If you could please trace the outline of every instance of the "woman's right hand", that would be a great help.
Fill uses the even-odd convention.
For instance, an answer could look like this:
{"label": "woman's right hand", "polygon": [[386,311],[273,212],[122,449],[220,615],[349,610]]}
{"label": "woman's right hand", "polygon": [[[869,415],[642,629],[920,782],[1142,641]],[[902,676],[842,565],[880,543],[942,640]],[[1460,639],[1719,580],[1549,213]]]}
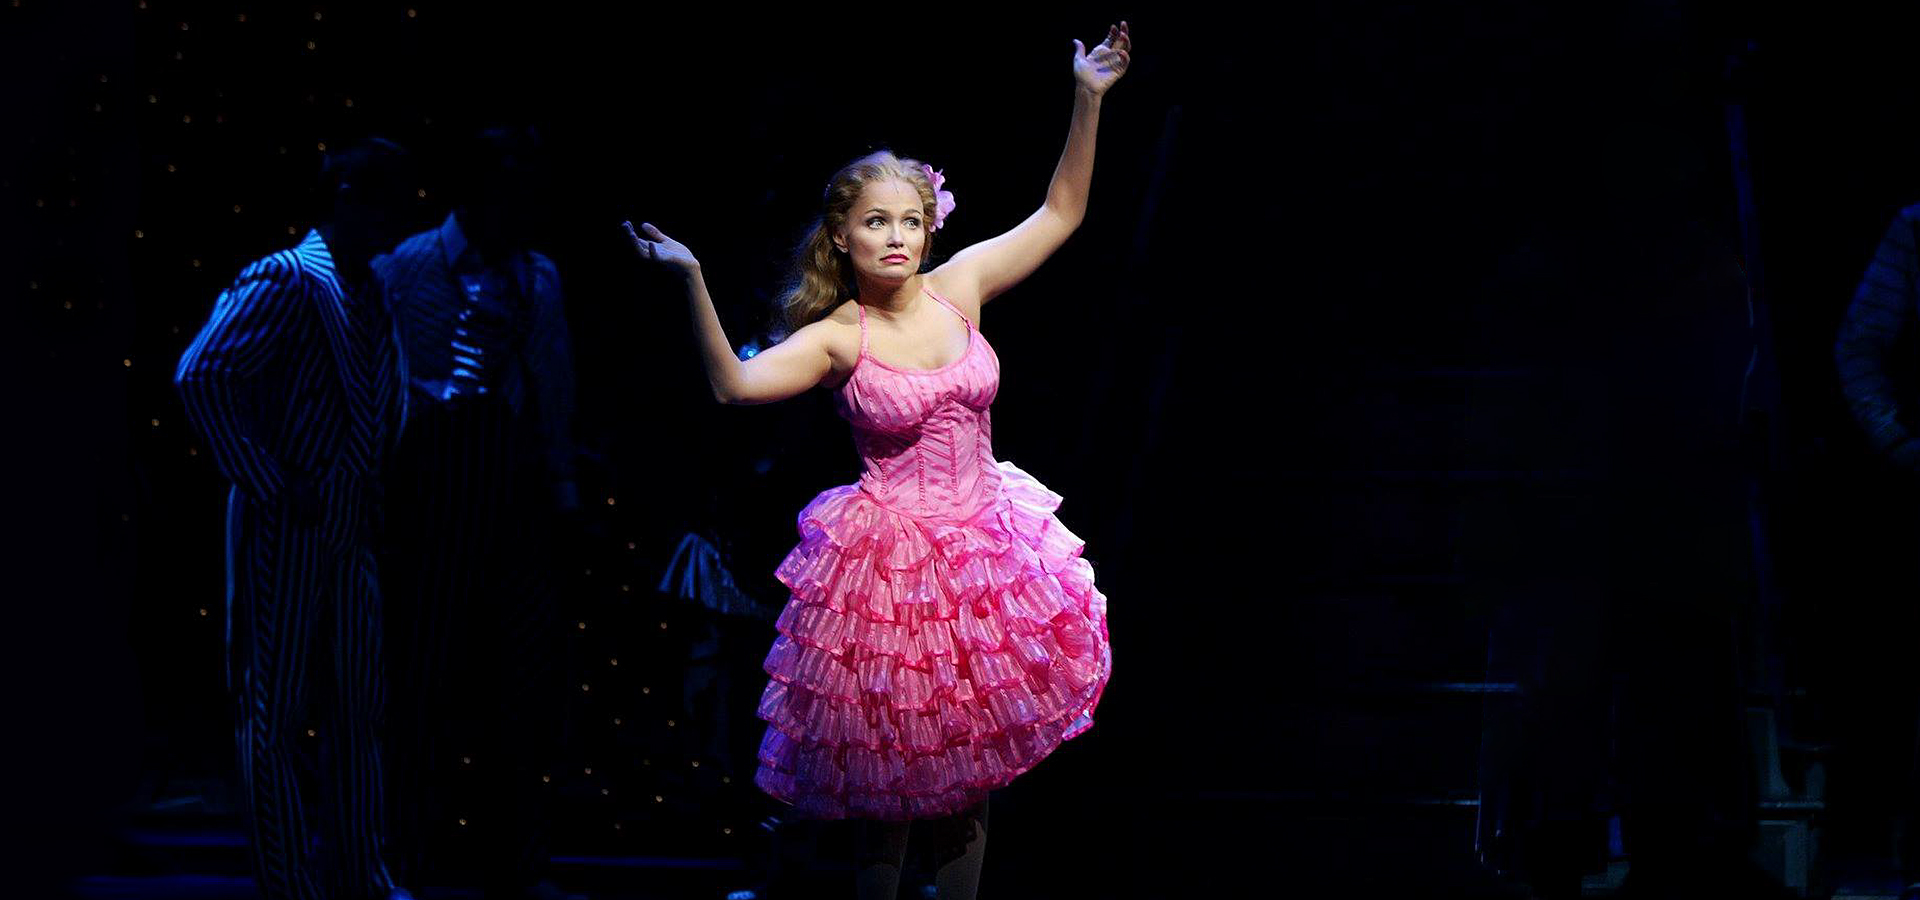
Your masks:
{"label": "woman's right hand", "polygon": [[630,221],[622,223],[624,230],[632,241],[636,251],[642,259],[666,265],[684,273],[690,273],[699,269],[699,263],[686,246],[668,237],[649,223],[643,223],[641,227],[645,237],[636,232]]}

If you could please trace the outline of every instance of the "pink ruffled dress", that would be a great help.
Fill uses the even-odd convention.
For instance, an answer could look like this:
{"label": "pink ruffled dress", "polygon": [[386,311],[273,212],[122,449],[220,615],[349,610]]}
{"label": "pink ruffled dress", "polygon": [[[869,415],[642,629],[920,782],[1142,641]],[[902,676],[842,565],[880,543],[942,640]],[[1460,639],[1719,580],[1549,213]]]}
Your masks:
{"label": "pink ruffled dress", "polygon": [[775,573],[793,594],[776,623],[779,633],[763,665],[771,678],[757,712],[769,724],[760,748],[756,784],[806,818],[912,819],[957,814],[1037,764],[1064,741],[1086,731],[1111,671],[1105,597],[1096,589],[1083,542],[1053,515],[1063,499],[1018,467],[992,457],[990,407],[1000,381],[997,356],[964,313],[927,292],[967,323],[968,349],[956,362],[931,371],[894,367],[869,355],[863,307],[859,360],[835,396],[840,414],[851,422],[864,469],[860,481],[821,492],[797,517],[801,541]]}

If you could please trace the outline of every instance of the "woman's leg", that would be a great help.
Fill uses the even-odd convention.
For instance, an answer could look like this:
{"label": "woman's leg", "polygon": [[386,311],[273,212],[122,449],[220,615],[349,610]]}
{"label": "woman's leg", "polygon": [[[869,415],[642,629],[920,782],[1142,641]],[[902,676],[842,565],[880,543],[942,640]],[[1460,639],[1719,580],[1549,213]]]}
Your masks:
{"label": "woman's leg", "polygon": [[938,855],[935,881],[938,900],[974,900],[979,882],[987,836],[987,801],[983,798],[977,806],[956,816],[951,823],[942,823],[959,829],[961,843],[956,847],[945,848]]}
{"label": "woman's leg", "polygon": [[855,851],[857,855],[856,894],[858,900],[896,900],[901,871],[903,867],[912,821],[894,822],[858,819],[855,838]]}

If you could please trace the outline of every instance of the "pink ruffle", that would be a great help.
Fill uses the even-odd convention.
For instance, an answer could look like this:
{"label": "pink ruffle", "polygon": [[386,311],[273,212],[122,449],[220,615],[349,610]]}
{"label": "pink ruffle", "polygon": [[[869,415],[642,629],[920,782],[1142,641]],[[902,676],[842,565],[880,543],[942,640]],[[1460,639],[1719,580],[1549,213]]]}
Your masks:
{"label": "pink ruffle", "polygon": [[1032,767],[1063,742],[1087,730],[1111,671],[1105,598],[1094,586],[1091,565],[1080,556],[1085,544],[1053,515],[1063,499],[1011,463],[1001,462],[1002,492],[998,503],[962,525],[947,525],[885,509],[852,484],[817,495],[798,517],[801,541],[775,572],[793,595],[776,623],[779,634],[763,666],[771,677],[757,713],[770,724],[760,749],[756,784],[807,817],[905,819],[955,814]]}

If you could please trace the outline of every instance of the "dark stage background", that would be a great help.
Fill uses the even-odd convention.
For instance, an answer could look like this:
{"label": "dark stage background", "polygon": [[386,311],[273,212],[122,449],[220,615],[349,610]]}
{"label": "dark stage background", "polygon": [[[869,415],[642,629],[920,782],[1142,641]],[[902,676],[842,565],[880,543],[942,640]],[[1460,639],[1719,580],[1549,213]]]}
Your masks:
{"label": "dark stage background", "polygon": [[[834,167],[881,144],[944,168],[959,204],[934,258],[1012,226],[1040,201],[1066,131],[1071,43],[1129,19],[1136,63],[1104,102],[1091,212],[1066,249],[982,315],[1003,364],[995,449],[1055,489],[1110,601],[1117,668],[1094,729],[995,798],[986,894],[1011,897],[1173,896],[1175,891],[1340,889],[1362,897],[1613,891],[1622,872],[1685,872],[1738,897],[1784,881],[1807,893],[1894,894],[1893,838],[1917,731],[1914,483],[1874,457],[1839,399],[1833,331],[1887,221],[1920,192],[1920,112],[1907,68],[1915,20],[1826,12],[1820,20],[1677,3],[1312,4],[1262,19],[1178,7],[794,10],[527,7],[488,13],[444,3],[340,5],[14,2],[0,7],[7,100],[4,291],[14,315],[18,420],[11,651],[21,872],[98,897],[225,889],[243,872],[221,670],[223,481],[186,426],[169,380],[178,357],[238,268],[306,233],[322,145],[373,132],[400,141],[426,163],[414,218],[422,230],[446,215],[447,168],[474,127],[535,123],[556,165],[542,249],[560,266],[580,385],[576,428],[589,524],[566,588],[570,671],[565,764],[554,776],[563,876],[614,896],[714,896],[758,878],[775,809],[750,783],[768,621],[719,617],[654,589],[680,534],[701,527],[724,539],[739,583],[771,612],[785,599],[773,575],[807,499],[858,474],[846,427],[820,392],[762,408],[712,405],[674,286],[635,265],[618,223],[648,220],[697,252],[734,343],[764,346],[784,261]],[[830,827],[802,837],[794,878],[845,879],[845,836]],[[442,823],[448,858],[470,853],[456,824]]]}

